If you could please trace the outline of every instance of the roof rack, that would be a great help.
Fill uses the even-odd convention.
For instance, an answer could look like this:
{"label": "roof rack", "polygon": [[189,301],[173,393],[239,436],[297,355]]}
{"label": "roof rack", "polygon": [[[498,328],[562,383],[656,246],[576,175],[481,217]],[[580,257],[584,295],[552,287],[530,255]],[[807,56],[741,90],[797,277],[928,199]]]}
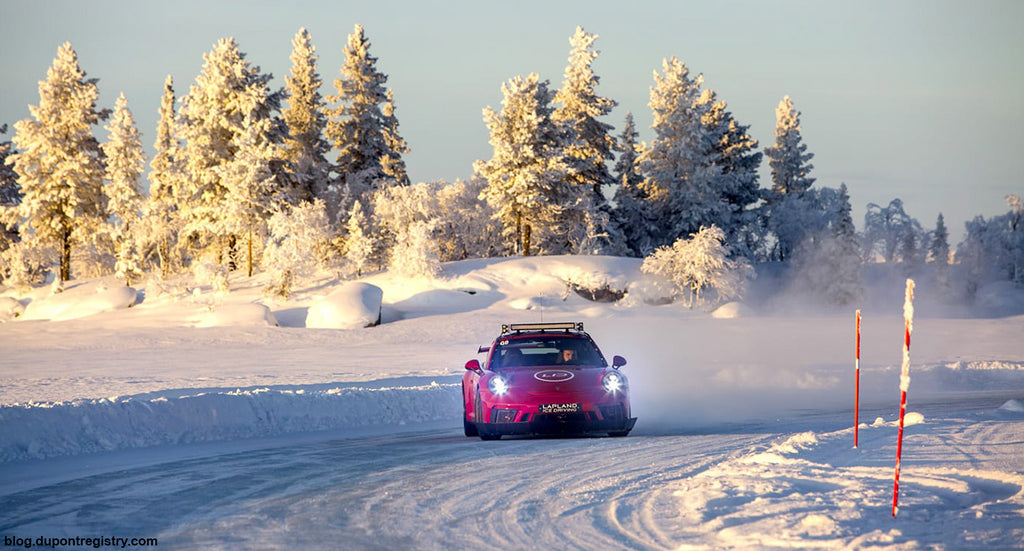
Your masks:
{"label": "roof rack", "polygon": [[517,324],[502,324],[502,328],[501,333],[504,334],[513,332],[532,331],[563,330],[567,332],[572,331],[578,331],[582,332],[584,329],[582,322],[558,322],[554,323],[539,323]]}

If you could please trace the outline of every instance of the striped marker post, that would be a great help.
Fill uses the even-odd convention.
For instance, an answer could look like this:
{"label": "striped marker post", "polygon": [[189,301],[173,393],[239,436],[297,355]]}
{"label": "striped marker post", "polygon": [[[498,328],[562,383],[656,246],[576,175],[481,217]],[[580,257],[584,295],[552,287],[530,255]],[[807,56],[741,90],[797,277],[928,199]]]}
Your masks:
{"label": "striped marker post", "polygon": [[906,397],[910,381],[909,371],[911,334],[913,329],[913,301],[915,282],[911,279],[907,279],[904,308],[905,330],[900,385],[901,394],[899,420],[898,437],[892,513],[893,517],[897,517],[898,509],[899,479],[901,468],[901,457],[904,426],[904,419],[906,408]]}
{"label": "striped marker post", "polygon": [[854,431],[854,448],[858,448],[859,414],[859,389],[860,369],[859,365],[861,341],[861,310],[856,310],[856,342],[855,365],[855,408]]}

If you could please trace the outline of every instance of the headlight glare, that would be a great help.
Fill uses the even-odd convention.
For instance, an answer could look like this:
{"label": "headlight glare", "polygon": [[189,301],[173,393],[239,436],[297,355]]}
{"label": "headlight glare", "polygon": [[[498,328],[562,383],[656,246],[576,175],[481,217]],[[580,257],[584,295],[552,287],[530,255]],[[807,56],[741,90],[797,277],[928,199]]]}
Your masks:
{"label": "headlight glare", "polygon": [[499,375],[494,375],[489,379],[487,384],[490,392],[495,395],[500,396],[506,394],[510,388],[508,381],[503,377]]}
{"label": "headlight glare", "polygon": [[624,386],[624,378],[616,372],[608,372],[602,380],[602,385],[605,390],[610,393],[614,393],[620,391]]}

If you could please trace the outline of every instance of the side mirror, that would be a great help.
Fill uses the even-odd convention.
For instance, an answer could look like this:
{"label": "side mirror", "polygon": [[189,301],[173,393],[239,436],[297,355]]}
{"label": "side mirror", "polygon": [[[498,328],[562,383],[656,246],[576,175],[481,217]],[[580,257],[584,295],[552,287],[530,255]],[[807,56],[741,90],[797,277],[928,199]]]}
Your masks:
{"label": "side mirror", "polygon": [[621,356],[617,355],[613,357],[613,363],[612,361],[613,368],[617,369],[621,367],[626,365],[626,359]]}
{"label": "side mirror", "polygon": [[481,372],[482,370],[480,363],[477,359],[473,359],[468,361],[465,365],[465,369],[476,372]]}

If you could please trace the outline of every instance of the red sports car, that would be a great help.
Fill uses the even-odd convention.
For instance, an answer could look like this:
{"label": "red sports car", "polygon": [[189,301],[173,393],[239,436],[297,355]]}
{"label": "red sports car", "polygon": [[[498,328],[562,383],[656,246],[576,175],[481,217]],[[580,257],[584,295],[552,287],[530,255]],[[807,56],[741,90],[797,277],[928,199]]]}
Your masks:
{"label": "red sports car", "polygon": [[631,417],[627,378],[618,370],[627,363],[621,356],[615,356],[610,366],[590,336],[583,329],[582,322],[503,325],[501,333],[489,347],[481,347],[478,352],[488,354],[483,366],[476,358],[467,362],[462,384],[465,434],[495,441],[505,435],[563,434],[584,434],[605,433],[611,436],[627,436],[637,420]]}

